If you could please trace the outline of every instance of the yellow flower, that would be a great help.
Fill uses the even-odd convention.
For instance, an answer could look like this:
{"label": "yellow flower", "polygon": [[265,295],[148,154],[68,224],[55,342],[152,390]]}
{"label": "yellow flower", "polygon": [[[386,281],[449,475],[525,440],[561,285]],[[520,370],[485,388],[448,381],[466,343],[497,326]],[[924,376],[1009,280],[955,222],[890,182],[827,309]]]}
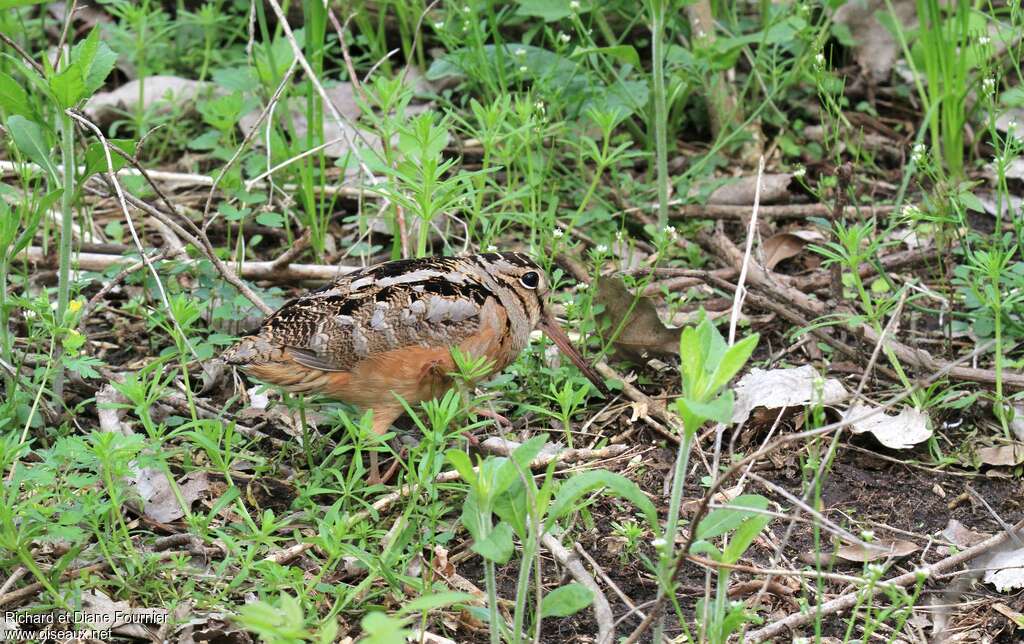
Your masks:
{"label": "yellow flower", "polygon": [[82,309],[83,305],[82,301],[77,299],[69,302],[68,307],[71,313],[77,313]]}

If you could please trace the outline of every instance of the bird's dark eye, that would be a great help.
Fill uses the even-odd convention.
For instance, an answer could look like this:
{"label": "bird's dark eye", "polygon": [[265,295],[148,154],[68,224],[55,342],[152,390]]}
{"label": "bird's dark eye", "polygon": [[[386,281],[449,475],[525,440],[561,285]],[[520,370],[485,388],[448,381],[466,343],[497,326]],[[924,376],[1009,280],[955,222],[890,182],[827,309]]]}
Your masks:
{"label": "bird's dark eye", "polygon": [[534,271],[530,271],[521,276],[520,281],[523,286],[530,289],[535,289],[539,285],[540,277],[538,273]]}

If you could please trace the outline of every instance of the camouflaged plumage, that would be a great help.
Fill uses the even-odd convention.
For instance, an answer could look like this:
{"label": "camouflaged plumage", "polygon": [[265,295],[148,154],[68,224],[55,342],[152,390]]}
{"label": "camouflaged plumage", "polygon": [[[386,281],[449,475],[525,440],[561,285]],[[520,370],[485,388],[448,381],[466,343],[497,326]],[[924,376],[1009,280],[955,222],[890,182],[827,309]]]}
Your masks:
{"label": "camouflaged plumage", "polygon": [[[255,335],[244,338],[223,354],[225,361],[242,366],[281,361],[288,357],[308,368],[332,372],[347,372],[373,355],[409,347],[454,347],[478,332],[489,299],[504,310],[500,336],[493,339],[492,351],[496,371],[505,367],[524,348],[542,313],[542,298],[548,289],[541,269],[528,257],[520,253],[488,253],[461,257],[433,257],[386,262],[361,269],[289,302],[267,319]],[[536,273],[538,281],[531,289],[520,280],[527,273]]]}

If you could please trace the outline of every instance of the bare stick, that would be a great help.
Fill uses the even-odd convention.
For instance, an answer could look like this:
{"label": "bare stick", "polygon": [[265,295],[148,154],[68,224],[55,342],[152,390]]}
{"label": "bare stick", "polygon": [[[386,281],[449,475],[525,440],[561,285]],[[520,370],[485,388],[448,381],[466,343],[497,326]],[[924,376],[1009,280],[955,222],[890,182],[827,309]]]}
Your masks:
{"label": "bare stick", "polygon": [[566,568],[577,582],[593,592],[593,608],[598,627],[597,644],[610,644],[614,637],[614,616],[609,603],[601,588],[583,565],[578,556],[564,547],[556,537],[549,533],[544,533],[541,537],[541,541],[548,550],[561,565]]}
{"label": "bare stick", "polygon": [[734,294],[734,300],[730,318],[728,341],[729,345],[735,344],[735,333],[746,290],[745,283],[753,245],[753,240],[756,235],[757,218],[760,202],[760,191],[764,167],[764,158],[762,155],[759,159],[753,208],[750,218],[745,249],[736,290]]}
{"label": "bare stick", "polygon": [[[290,263],[285,266],[275,265],[276,260],[270,261],[245,261],[240,266],[240,273],[242,277],[256,281],[266,281],[278,283],[315,282],[328,282],[359,268],[354,266],[330,266],[311,264],[298,264]],[[80,269],[100,272],[112,266],[126,265],[130,272],[137,269],[134,258],[120,255],[81,252],[76,259],[76,264]],[[33,246],[25,250],[18,258],[31,263],[47,266],[54,265],[56,258],[44,254],[42,248]],[[178,262],[188,266],[198,265],[198,260],[189,259]],[[265,313],[272,313],[273,309],[266,307]],[[155,255],[153,259],[159,259],[161,255]]]}

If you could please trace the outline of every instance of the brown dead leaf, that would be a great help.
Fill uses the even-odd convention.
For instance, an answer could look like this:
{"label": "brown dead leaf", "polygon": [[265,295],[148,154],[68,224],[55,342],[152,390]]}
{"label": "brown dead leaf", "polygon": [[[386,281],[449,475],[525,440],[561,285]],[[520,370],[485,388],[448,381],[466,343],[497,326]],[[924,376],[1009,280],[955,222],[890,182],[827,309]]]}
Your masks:
{"label": "brown dead leaf", "polygon": [[904,540],[894,540],[876,542],[866,546],[855,544],[844,545],[837,549],[836,556],[848,562],[863,563],[876,561],[893,557],[898,558],[908,555],[919,550],[919,546],[912,542]]}
{"label": "brown dead leaf", "polygon": [[[194,101],[211,83],[173,76],[156,75],[145,77],[143,85],[142,106],[148,110],[160,103],[159,113],[164,114]],[[88,100],[84,111],[88,116],[102,125],[107,125],[124,113],[136,110],[139,104],[140,80],[132,80],[112,91],[97,93]]]}
{"label": "brown dead leaf", "polygon": [[619,277],[603,277],[598,280],[596,302],[604,306],[604,310],[598,316],[599,323],[607,321],[607,332],[611,333],[622,327],[614,342],[615,348],[627,358],[635,361],[642,360],[645,354],[653,354],[667,356],[678,355],[680,329],[666,327],[659,316],[653,300],[646,297],[640,297],[634,308],[630,311],[634,298]]}
{"label": "brown dead leaf", "polygon": [[[746,176],[737,178],[713,191],[706,202],[710,205],[753,205],[756,190],[757,176]],[[763,174],[759,198],[760,204],[783,203],[788,202],[794,195],[788,190],[793,178],[791,173],[778,173],[776,174]]]}
{"label": "brown dead leaf", "polygon": [[984,534],[980,534],[971,530],[955,519],[949,519],[946,527],[940,534],[951,543],[960,548],[968,548],[988,538],[990,535]]}
{"label": "brown dead leaf", "polygon": [[1019,629],[1024,629],[1024,614],[1014,610],[1005,604],[998,602],[992,605],[993,610],[1000,613],[1014,624]]}
{"label": "brown dead leaf", "polygon": [[[883,0],[863,0],[856,2],[848,2],[835,11],[834,17],[835,23],[847,26],[856,43],[854,53],[856,61],[874,83],[881,82],[887,79],[900,53],[900,47],[889,30],[885,28],[877,18],[879,12],[888,16],[887,2]],[[916,24],[916,6],[912,0],[892,0],[892,6],[898,20],[905,28]]]}
{"label": "brown dead leaf", "polygon": [[979,460],[982,464],[994,466],[1013,466],[1024,463],[1024,444],[1015,442],[1014,443],[992,447],[981,448],[977,450],[977,455]]}
{"label": "brown dead leaf", "polygon": [[799,254],[808,243],[824,240],[824,236],[819,232],[814,230],[805,230],[776,233],[763,242],[762,249],[764,256],[764,264],[767,269],[772,270],[781,262]]}

